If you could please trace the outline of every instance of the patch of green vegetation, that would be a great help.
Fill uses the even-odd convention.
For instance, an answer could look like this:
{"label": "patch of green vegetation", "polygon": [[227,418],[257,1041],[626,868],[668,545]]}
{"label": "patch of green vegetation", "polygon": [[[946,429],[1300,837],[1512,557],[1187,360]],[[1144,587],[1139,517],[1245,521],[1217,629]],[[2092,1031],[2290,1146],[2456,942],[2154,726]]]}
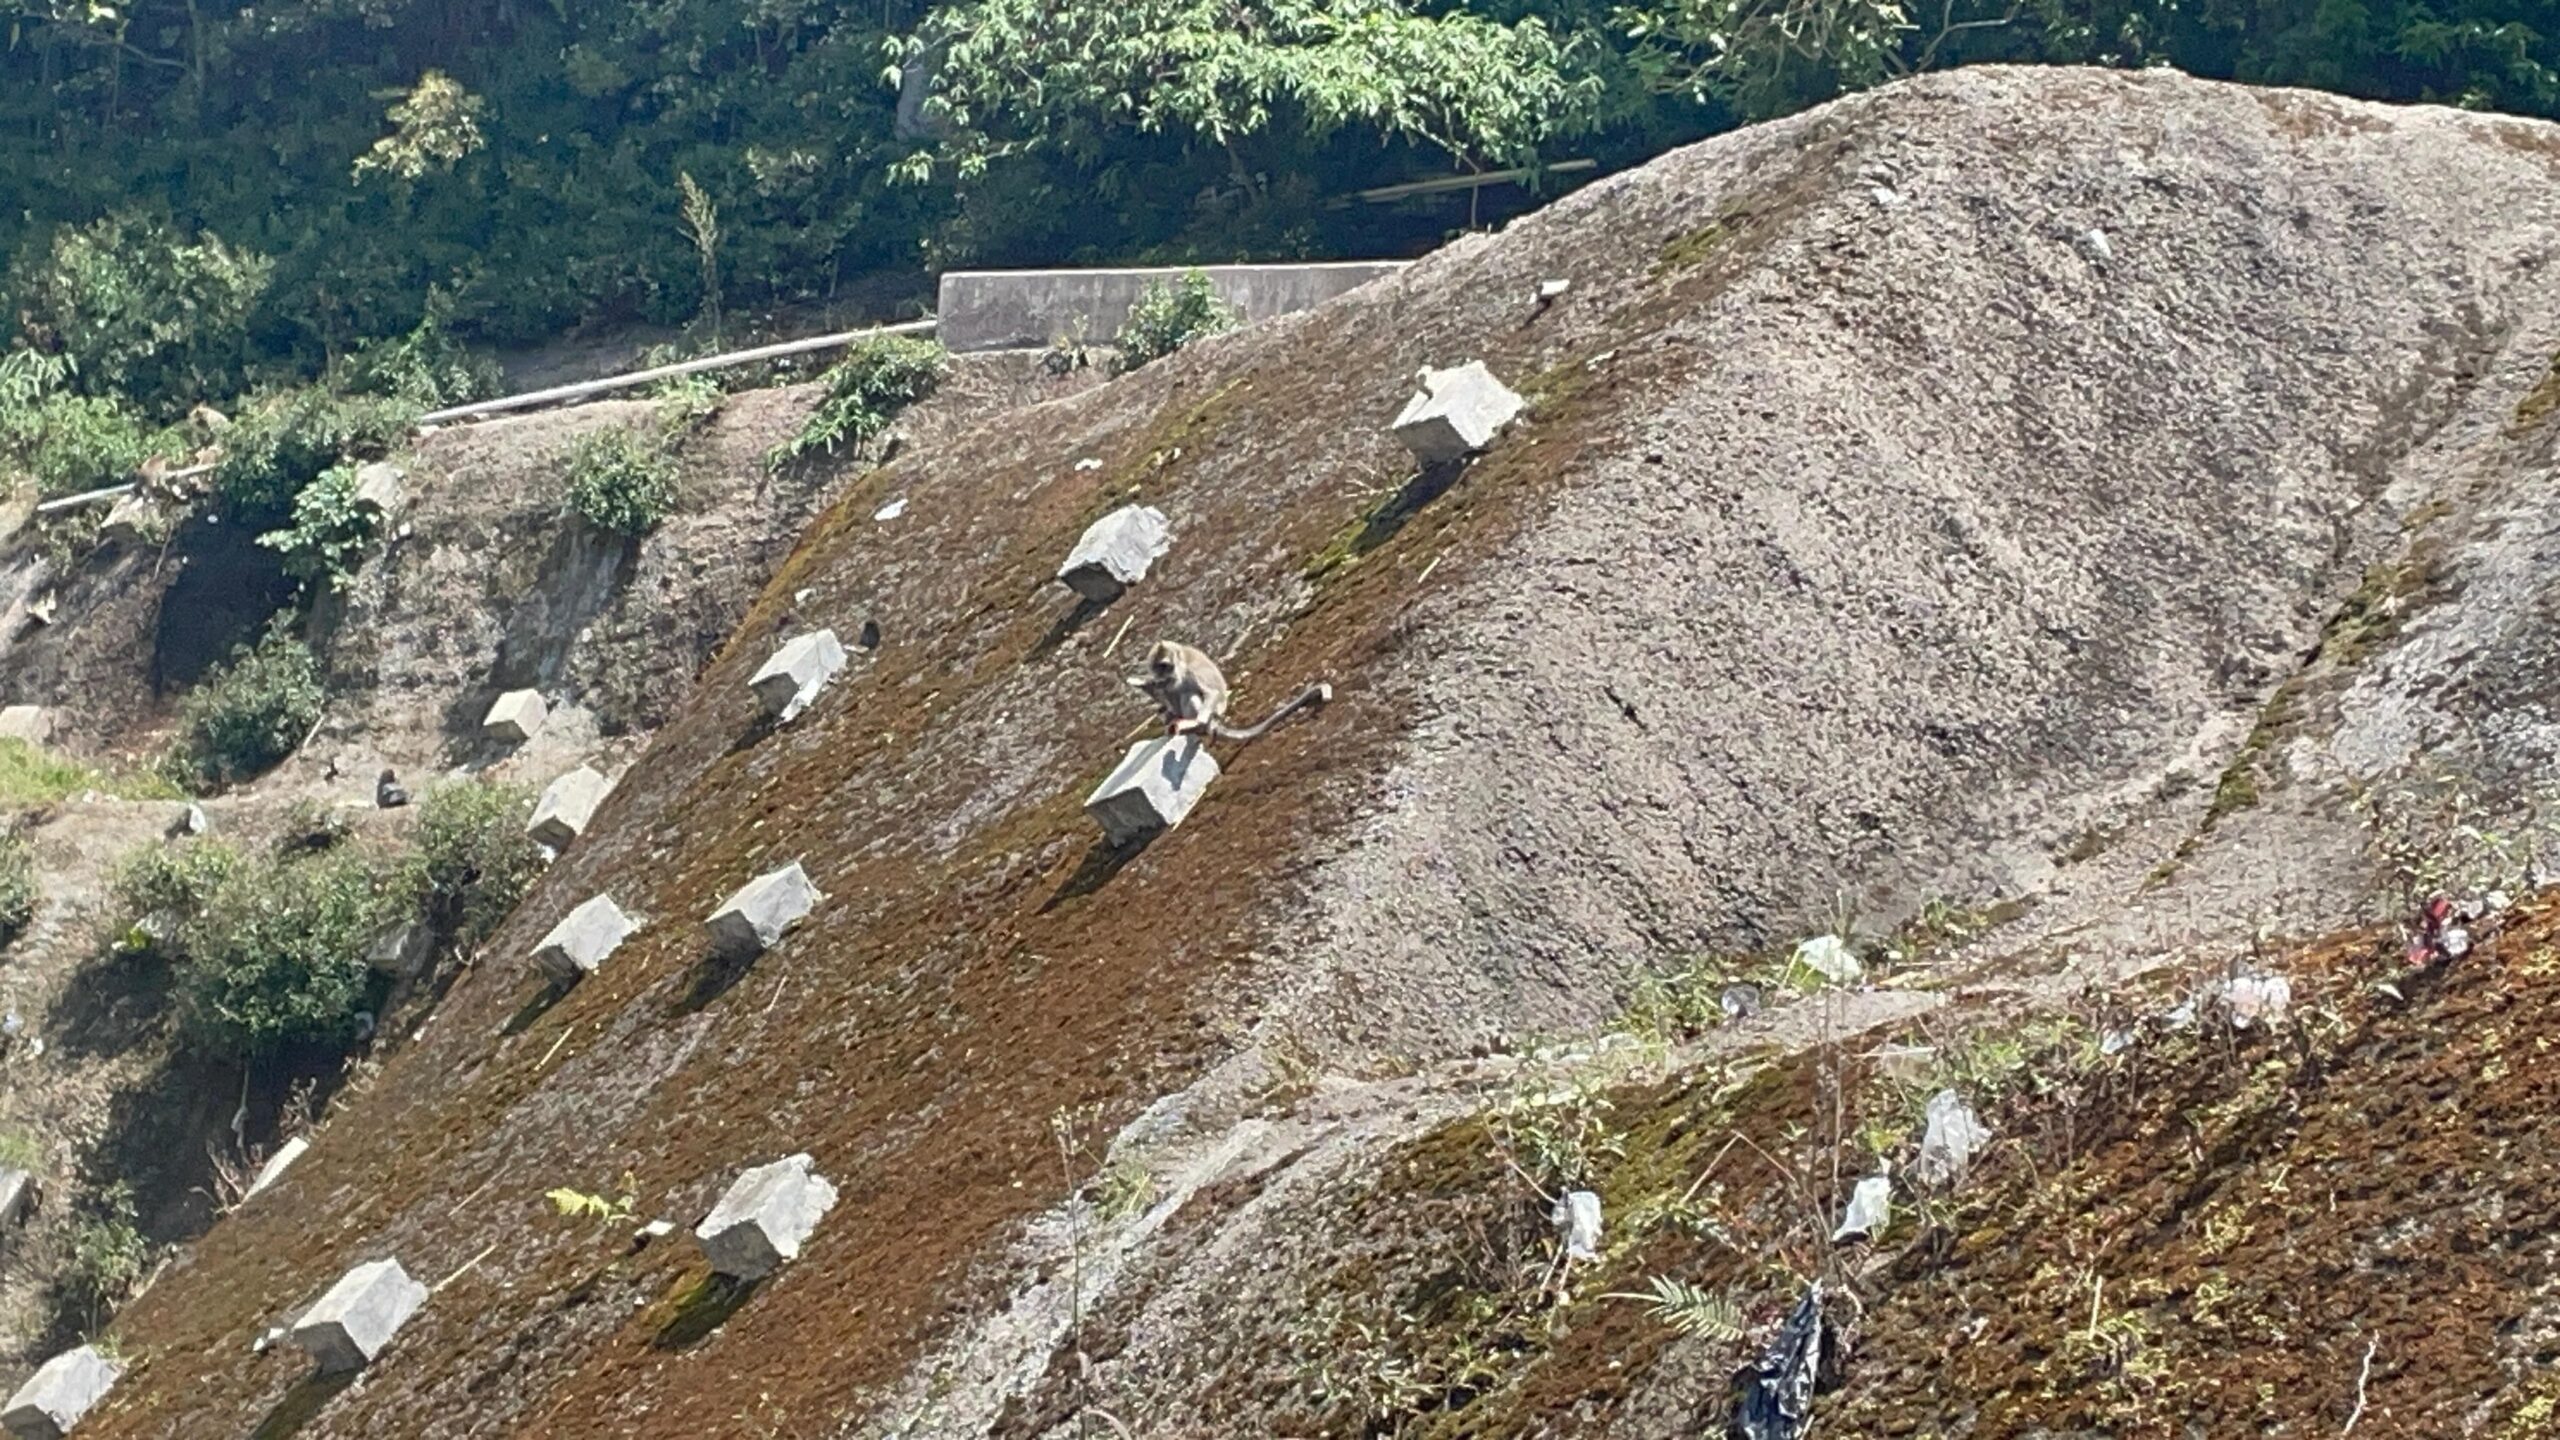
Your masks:
{"label": "patch of green vegetation", "polygon": [[259,775],[288,756],[319,721],[324,699],[319,662],[311,648],[285,630],[280,620],[257,645],[237,647],[231,660],[188,693],[180,703],[180,733],[173,764],[198,784],[225,785]]}
{"label": "patch of green vegetation", "polygon": [[32,848],[22,835],[14,833],[0,834],[0,944],[12,940],[32,922],[40,898]]}
{"label": "patch of green vegetation", "polygon": [[406,440],[418,410],[405,401],[383,396],[346,396],[315,385],[258,401],[221,435],[223,453],[213,472],[214,485],[237,522],[265,527],[289,520],[301,492],[341,462],[380,459]]}
{"label": "patch of green vegetation", "polygon": [[494,932],[542,869],[541,851],[524,832],[536,800],[531,788],[467,780],[435,785],[423,797],[416,835],[417,885],[433,928],[464,948],[475,946]]}
{"label": "patch of green vegetation", "polygon": [[130,1185],[120,1180],[101,1189],[87,1203],[70,1231],[70,1254],[57,1280],[67,1303],[87,1315],[87,1327],[93,1329],[132,1292],[150,1260],[151,1246],[138,1229],[135,1203]]}
{"label": "patch of green vegetation", "polygon": [[15,737],[0,739],[0,809],[28,809],[56,803],[90,790],[126,800],[164,800],[181,798],[183,792],[165,777],[147,772],[102,772]]}
{"label": "patch of green vegetation", "polygon": [[1668,273],[1693,268],[1714,255],[1732,236],[1732,228],[1726,218],[1721,217],[1675,237],[1661,248],[1653,269],[1654,278],[1659,278]]}
{"label": "patch of green vegetation", "polygon": [[285,570],[307,589],[337,590],[349,582],[358,563],[374,542],[378,518],[373,508],[357,504],[357,467],[343,462],[324,471],[294,495],[290,525],[259,535],[257,544],[283,554]]}
{"label": "patch of green vegetation", "polygon": [[40,1174],[46,1169],[43,1148],[31,1137],[18,1131],[0,1131],[0,1165],[29,1174]]}
{"label": "patch of green vegetation", "polygon": [[356,1038],[376,985],[365,955],[373,939],[412,910],[413,897],[395,875],[349,846],[312,856],[236,863],[177,931],[176,997],[182,1038],[204,1053],[244,1062],[258,1060],[289,1044],[342,1045]]}
{"label": "patch of green vegetation", "polygon": [[1218,297],[1211,281],[1203,271],[1192,268],[1170,282],[1151,282],[1130,309],[1125,322],[1115,337],[1115,371],[1126,374],[1173,353],[1200,339],[1235,328],[1241,322],[1241,313]]}
{"label": "patch of green vegetation", "polygon": [[795,435],[767,453],[767,467],[777,470],[815,451],[833,454],[840,446],[850,446],[857,455],[886,429],[900,411],[934,392],[949,371],[949,353],[937,342],[885,335],[857,343],[821,378],[827,389],[819,404]]}
{"label": "patch of green vegetation", "polygon": [[609,534],[635,539],[655,529],[675,507],[679,475],[675,459],[663,436],[616,427],[591,432],[574,443],[566,456],[565,509],[587,524]]}

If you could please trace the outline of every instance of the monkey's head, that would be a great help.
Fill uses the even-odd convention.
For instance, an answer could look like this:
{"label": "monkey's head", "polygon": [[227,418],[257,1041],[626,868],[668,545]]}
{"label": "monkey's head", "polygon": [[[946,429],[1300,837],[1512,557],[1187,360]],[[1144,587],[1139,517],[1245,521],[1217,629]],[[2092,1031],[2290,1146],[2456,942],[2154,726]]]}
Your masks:
{"label": "monkey's head", "polygon": [[392,783],[396,780],[395,770],[387,768],[381,772],[378,783]]}

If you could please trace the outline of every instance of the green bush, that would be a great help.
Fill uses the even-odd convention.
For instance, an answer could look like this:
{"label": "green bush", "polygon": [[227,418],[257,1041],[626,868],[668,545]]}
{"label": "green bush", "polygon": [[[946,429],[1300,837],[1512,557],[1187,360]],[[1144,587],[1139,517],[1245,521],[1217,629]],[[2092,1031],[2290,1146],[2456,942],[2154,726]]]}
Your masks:
{"label": "green bush", "polygon": [[136,1207],[129,1183],[118,1181],[105,1187],[86,1203],[71,1229],[70,1254],[58,1280],[69,1303],[87,1313],[89,1329],[126,1298],[140,1280],[151,1257],[151,1247],[138,1228]]}
{"label": "green bush", "polygon": [[346,584],[375,538],[378,517],[371,509],[357,505],[357,465],[341,463],[325,470],[295,496],[290,526],[259,535],[258,544],[282,553],[286,571],[305,586],[334,590]]}
{"label": "green bush", "polygon": [[240,523],[268,525],[290,517],[301,492],[342,461],[380,459],[407,438],[418,409],[404,400],[377,396],[346,396],[313,386],[266,399],[249,408],[222,437],[223,453],[212,474],[215,487]]}
{"label": "green bush", "polygon": [[343,846],[304,856],[265,860],[233,855],[194,912],[175,927],[176,992],[181,1035],[200,1050],[223,1058],[252,1062],[288,1044],[343,1045],[356,1038],[376,982],[365,957],[372,941],[406,914],[414,893],[356,847]]}
{"label": "green bush", "polygon": [[675,506],[678,474],[674,459],[662,437],[616,428],[593,432],[574,443],[567,458],[567,509],[592,526],[624,537],[638,537],[655,528]]}
{"label": "green bush", "polygon": [[107,386],[156,413],[173,414],[204,398],[229,395],[238,389],[248,348],[248,320],[266,289],[273,267],[264,257],[232,250],[209,231],[190,240],[148,216],[124,211],[55,232],[48,253],[22,276],[15,295],[20,320],[36,348],[72,356],[83,387],[102,394]]}
{"label": "green bush", "polygon": [[111,398],[55,393],[24,407],[0,408],[0,460],[11,471],[33,482],[42,498],[101,488],[130,480],[145,459],[170,447],[124,403]]}
{"label": "green bush", "polygon": [[529,788],[459,780],[431,788],[422,801],[417,830],[418,888],[422,890],[431,923],[461,946],[475,945],[494,932],[542,869],[541,850],[524,834],[536,799]]}
{"label": "green bush", "polygon": [[827,388],[818,406],[796,435],[768,452],[768,465],[776,469],[815,450],[833,451],[849,443],[857,453],[883,431],[902,408],[932,393],[948,371],[948,353],[939,343],[891,336],[868,339],[851,347],[843,359],[820,378]]}
{"label": "green bush", "polygon": [[1196,269],[1185,272],[1172,283],[1152,282],[1133,305],[1115,339],[1117,372],[1127,373],[1170,354],[1197,339],[1234,328],[1240,321],[1240,313],[1220,299],[1205,273]]}
{"label": "green bush", "polygon": [[358,348],[350,365],[350,387],[363,393],[395,399],[423,412],[465,403],[494,393],[502,376],[494,361],[470,352],[447,328],[452,303],[445,291],[431,291],[422,320],[406,335],[367,344]]}
{"label": "green bush", "polygon": [[32,847],[22,836],[12,833],[0,836],[0,944],[15,938],[33,920],[39,897]]}
{"label": "green bush", "polygon": [[216,893],[247,863],[236,849],[217,840],[176,845],[155,844],[136,851],[120,864],[111,889],[120,915],[119,948],[175,960],[181,952],[182,937],[203,918]]}
{"label": "green bush", "polygon": [[320,718],[324,699],[319,662],[309,647],[278,627],[255,646],[236,647],[232,660],[187,694],[180,705],[180,757],[186,770],[202,783],[227,784],[260,774],[288,756]]}

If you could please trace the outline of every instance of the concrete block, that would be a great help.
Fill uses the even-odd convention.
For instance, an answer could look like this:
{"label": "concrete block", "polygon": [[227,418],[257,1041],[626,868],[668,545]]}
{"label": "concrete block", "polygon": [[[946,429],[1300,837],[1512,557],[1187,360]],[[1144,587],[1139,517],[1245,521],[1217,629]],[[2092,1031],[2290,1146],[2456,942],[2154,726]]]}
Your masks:
{"label": "concrete block", "polygon": [[1392,424],[1393,433],[1423,465],[1452,462],[1483,448],[1523,409],[1524,400],[1494,377],[1479,360],[1447,370],[1424,369],[1418,377],[1419,389]]}
{"label": "concrete block", "polygon": [[0,738],[17,739],[36,746],[48,745],[51,741],[56,727],[55,713],[48,707],[29,705],[15,705],[0,708]]}
{"label": "concrete block", "polygon": [[1157,737],[1134,744],[1118,767],[1089,795],[1084,807],[1113,845],[1127,844],[1179,825],[1219,773],[1219,766],[1196,735]]}
{"label": "concrete block", "polygon": [[28,1172],[11,1167],[0,1167],[0,1226],[11,1226],[20,1222],[33,1207],[36,1187],[34,1177]]}
{"label": "concrete block", "polygon": [[86,1344],[50,1359],[11,1395],[5,1409],[0,1409],[0,1424],[14,1440],[56,1440],[72,1431],[87,1411],[103,1398],[121,1375],[122,1367]]}
{"label": "concrete block", "polygon": [[375,1359],[428,1296],[427,1287],[411,1279],[394,1259],[382,1259],[357,1266],[340,1279],[294,1326],[289,1339],[311,1354],[324,1374],[361,1368]]}
{"label": "concrete block", "polygon": [[308,1138],[296,1136],[284,1142],[264,1163],[242,1197],[244,1202],[274,1184],[309,1148]]}
{"label": "concrete block", "polygon": [[582,833],[611,786],[607,778],[592,768],[583,765],[553,780],[543,791],[525,833],[530,839],[557,852],[563,850]]}
{"label": "concrete block", "polygon": [[824,898],[797,861],[755,879],[732,894],[708,919],[715,950],[729,958],[748,958],[770,948]]}
{"label": "concrete block", "polygon": [[1153,562],[1170,548],[1170,533],[1165,515],[1153,508],[1133,505],[1111,512],[1086,529],[1057,572],[1056,578],[1089,602],[1106,604],[1144,577]]}
{"label": "concrete block", "polygon": [[356,472],[354,503],[359,510],[370,510],[378,521],[388,521],[397,517],[406,506],[405,469],[384,460],[362,465]]}
{"label": "concrete block", "polygon": [[812,1156],[802,1152],[744,1172],[697,1227],[695,1234],[716,1272],[740,1280],[759,1280],[798,1255],[804,1242],[837,1198],[835,1187],[813,1170]]}
{"label": "concrete block", "polygon": [[845,664],[848,655],[833,629],[820,629],[785,642],[748,682],[769,714],[785,724],[802,713]]}
{"label": "concrete block", "polygon": [[483,722],[484,735],[508,743],[521,743],[531,740],[541,729],[547,717],[547,705],[538,691],[527,689],[505,693],[493,704]]}
{"label": "concrete block", "polygon": [[423,922],[413,921],[382,932],[368,948],[366,957],[370,968],[395,979],[410,978],[422,971],[433,954],[434,936],[432,928]]}
{"label": "concrete block", "polygon": [[[1183,277],[1186,267],[1155,268],[945,272],[940,281],[936,306],[937,338],[954,353],[1015,348],[1037,349],[1078,330],[1096,340],[1108,340],[1125,325],[1129,310],[1150,285],[1171,283]],[[1217,296],[1250,322],[1310,309],[1363,284],[1400,271],[1408,261],[1201,266]]]}
{"label": "concrete block", "polygon": [[555,983],[566,985],[596,971],[608,956],[640,926],[607,896],[598,895],[576,907],[550,931],[538,945],[533,957],[537,966]]}

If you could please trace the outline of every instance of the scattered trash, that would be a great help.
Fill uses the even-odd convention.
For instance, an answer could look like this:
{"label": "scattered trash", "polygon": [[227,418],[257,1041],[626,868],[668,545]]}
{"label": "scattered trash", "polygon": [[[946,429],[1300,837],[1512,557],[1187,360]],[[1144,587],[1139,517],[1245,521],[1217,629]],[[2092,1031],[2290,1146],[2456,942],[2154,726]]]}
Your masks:
{"label": "scattered trash", "polygon": [[2160,1018],[2171,1031],[2182,1031],[2191,1027],[2195,1022],[2197,1003],[2195,997],[2190,997],[2178,1006],[2164,1013]]}
{"label": "scattered trash", "polygon": [[2423,968],[2432,963],[2447,963],[2464,957],[2495,928],[2498,916],[2511,903],[2505,892],[2493,889],[2479,896],[2458,902],[2440,894],[2429,899],[2421,908],[2415,925],[2416,935],[2408,947],[2406,959],[2410,968]]}
{"label": "scattered trash", "polygon": [[907,498],[899,497],[880,507],[873,515],[874,522],[884,522],[896,519],[903,513],[907,505]]}
{"label": "scattered trash", "polygon": [[2438,939],[2438,948],[2447,960],[2461,959],[2471,950],[2473,944],[2469,929],[2459,926],[2453,926],[2444,930]]}
{"label": "scattered trash", "polygon": [[2281,975],[2250,974],[2236,977],[2226,986],[2225,997],[2230,1008],[2233,1028],[2244,1031],[2260,1021],[2271,1027],[2283,1020],[2291,999],[2290,981]]}
{"label": "scattered trash", "polygon": [[1863,977],[1863,966],[1854,953],[1839,936],[1827,934],[1808,939],[1799,944],[1794,953],[1794,963],[1810,969],[1834,984],[1850,984]]}
{"label": "scattered trash", "polygon": [[1927,1079],[1936,1062],[1937,1050],[1934,1046],[1884,1045],[1869,1053],[1868,1057],[1879,1075],[1902,1083],[1917,1085]]}
{"label": "scattered trash", "polygon": [[2103,265],[2114,259],[2111,242],[2101,229],[2092,228],[2080,236],[2077,242],[2078,247],[2085,257],[2095,263]]}
{"label": "scattered trash", "polygon": [[1763,999],[1758,987],[1746,984],[1734,984],[1726,987],[1719,996],[1719,1007],[1727,1021],[1746,1019],[1759,1013],[1763,1007]]}
{"label": "scattered trash", "polygon": [[209,820],[200,805],[189,804],[165,831],[167,837],[172,839],[205,835],[209,830]]}
{"label": "scattered trash", "polygon": [[1073,468],[1078,472],[1087,472],[1101,468],[1102,462],[1096,457],[1085,457],[1076,461]]}
{"label": "scattered trash", "polygon": [[2133,1032],[2123,1029],[2109,1029],[2102,1035],[2099,1048],[2102,1056],[2111,1057],[2118,1054],[2131,1047],[2137,1039]]}
{"label": "scattered trash", "polygon": [[1889,1224],[1891,1183],[1888,1169],[1858,1181],[1841,1224],[1832,1237],[1834,1242],[1855,1238],[1871,1237],[1882,1232]]}
{"label": "scattered trash", "polygon": [[1823,1309],[1823,1285],[1812,1281],[1762,1355],[1735,1373],[1733,1418],[1727,1433],[1739,1440],[1801,1440],[1809,1431],[1815,1393],[1837,1386],[1841,1377],[1841,1346],[1837,1330],[1828,1324]]}
{"label": "scattered trash", "polygon": [[1594,1191],[1577,1190],[1566,1193],[1555,1202],[1551,1217],[1563,1237],[1566,1260],[1579,1262],[1598,1259],[1602,1222],[1601,1199]]}
{"label": "scattered trash", "polygon": [[1961,1179],[1973,1156],[1989,1142],[1990,1132],[1963,1097],[1950,1088],[1933,1095],[1926,1107],[1926,1126],[1919,1154],[1911,1170],[1919,1184],[1933,1188],[1950,1188]]}

